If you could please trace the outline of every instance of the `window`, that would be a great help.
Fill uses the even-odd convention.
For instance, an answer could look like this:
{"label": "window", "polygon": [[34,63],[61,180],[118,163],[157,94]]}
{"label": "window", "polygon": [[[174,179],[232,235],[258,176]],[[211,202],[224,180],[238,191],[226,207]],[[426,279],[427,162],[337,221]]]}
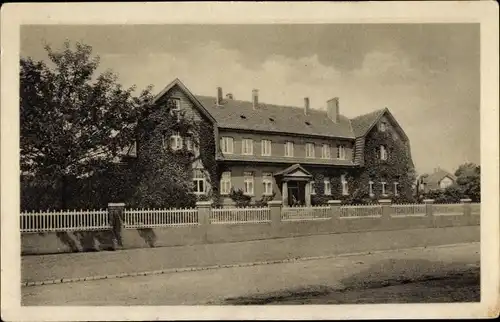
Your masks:
{"label": "window", "polygon": [[249,139],[243,139],[242,142],[242,154],[245,155],[252,155],[253,153],[253,140]]}
{"label": "window", "polygon": [[330,145],[326,144],[323,144],[322,147],[322,158],[325,159],[330,159],[331,155],[330,154]]}
{"label": "window", "polygon": [[315,145],[312,143],[306,143],[306,157],[309,158],[314,158],[315,156]]}
{"label": "window", "polygon": [[294,153],[293,149],[294,147],[293,142],[288,141],[286,142],[285,143],[285,156],[288,157],[293,157]]}
{"label": "window", "polygon": [[193,176],[194,193],[197,194],[205,194],[206,192],[206,183],[205,178],[201,170],[195,168]]}
{"label": "window", "polygon": [[269,140],[262,140],[261,143],[261,152],[262,156],[271,156],[271,141]]}
{"label": "window", "polygon": [[385,146],[383,145],[381,145],[380,148],[380,159],[383,160],[387,160],[387,150]]}
{"label": "window", "polygon": [[324,194],[327,195],[331,195],[331,183],[329,178],[325,177],[324,180]]}
{"label": "window", "polygon": [[174,132],[174,133],[170,138],[170,147],[174,150],[178,150],[182,148],[182,138],[179,133],[180,132]]}
{"label": "window", "polygon": [[247,195],[253,196],[254,194],[254,180],[253,173],[251,172],[244,172],[244,194]]}
{"label": "window", "polygon": [[373,181],[369,181],[369,195],[370,197],[374,196],[373,189],[373,183],[374,185]]}
{"label": "window", "polygon": [[342,191],[342,195],[348,195],[348,183],[346,177],[346,175],[344,174],[342,175],[341,176],[341,181]]}
{"label": "window", "polygon": [[311,188],[311,195],[316,195],[315,182],[313,181],[312,180],[310,184]]}
{"label": "window", "polygon": [[394,196],[398,196],[398,187],[399,183],[397,182],[395,182],[393,183],[394,187]]}
{"label": "window", "polygon": [[381,183],[382,191],[382,195],[385,196],[386,196],[386,182],[382,181]]}
{"label": "window", "polygon": [[341,160],[345,159],[345,146],[343,145],[338,145],[337,148],[337,159],[343,159]]}
{"label": "window", "polygon": [[177,121],[181,120],[180,119],[181,103],[181,102],[179,98],[170,98],[168,101],[168,105],[171,109],[170,111],[172,115],[177,117]]}
{"label": "window", "polygon": [[186,148],[188,151],[192,151],[193,149],[192,139],[190,137],[186,137],[185,140],[185,144]]}
{"label": "window", "polygon": [[221,149],[223,153],[232,154],[233,154],[233,138],[231,137],[222,137],[221,140]]}
{"label": "window", "polygon": [[231,172],[227,171],[222,173],[220,184],[220,191],[221,195],[227,195],[230,193],[231,189]]}
{"label": "window", "polygon": [[264,191],[264,195],[272,195],[273,191],[272,186],[273,182],[271,173],[263,173],[263,179]]}
{"label": "window", "polygon": [[380,132],[385,132],[387,128],[387,126],[386,122],[382,122],[379,124],[379,128]]}

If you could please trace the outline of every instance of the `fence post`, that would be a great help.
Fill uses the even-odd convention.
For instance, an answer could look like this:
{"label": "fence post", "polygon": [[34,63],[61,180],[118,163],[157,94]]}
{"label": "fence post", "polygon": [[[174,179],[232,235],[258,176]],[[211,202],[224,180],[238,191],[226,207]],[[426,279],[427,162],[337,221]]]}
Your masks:
{"label": "fence post", "polygon": [[390,199],[382,199],[378,200],[379,203],[382,207],[382,213],[381,218],[384,220],[390,220],[391,218],[391,206],[392,200]]}
{"label": "fence post", "polygon": [[431,217],[433,216],[433,207],[434,199],[424,199],[423,201],[425,205],[426,211],[426,216]]}
{"label": "fence post", "polygon": [[274,235],[278,235],[278,229],[281,223],[282,204],[282,200],[272,200],[268,202],[268,205],[270,209],[270,213],[271,225]]}
{"label": "fence post", "polygon": [[328,202],[327,203],[331,210],[331,220],[334,221],[339,219],[340,217],[340,209],[342,201],[340,200],[328,200]]}
{"label": "fence post", "polygon": [[466,198],[468,199],[460,199],[460,201],[463,205],[463,213],[464,217],[466,220],[467,225],[471,225],[472,224],[471,207],[471,201],[473,200]]}
{"label": "fence post", "polygon": [[123,247],[122,231],[123,229],[124,213],[125,203],[108,203],[108,211],[109,217],[108,217],[112,232],[118,246]]}
{"label": "fence post", "polygon": [[208,226],[210,223],[210,217],[212,210],[212,202],[210,201],[198,201],[197,203],[196,201],[196,206],[198,214],[198,223],[202,233],[203,242],[207,243],[208,241]]}

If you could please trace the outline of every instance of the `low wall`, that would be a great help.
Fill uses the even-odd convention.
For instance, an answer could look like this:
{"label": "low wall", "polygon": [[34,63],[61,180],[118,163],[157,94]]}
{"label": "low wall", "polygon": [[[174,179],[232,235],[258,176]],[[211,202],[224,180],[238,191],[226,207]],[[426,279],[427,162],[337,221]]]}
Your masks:
{"label": "low wall", "polygon": [[94,251],[187,245],[221,243],[301,236],[328,234],[337,234],[359,232],[402,230],[420,228],[437,228],[467,226],[478,226],[480,222],[480,215],[436,215],[427,216],[354,217],[346,218],[333,217],[325,220],[293,221],[282,221],[278,223],[215,224],[148,229],[124,229],[121,234],[122,242],[120,247],[113,238],[112,231],[61,233],[47,233],[43,234],[31,233],[22,234],[22,254],[45,254],[71,252]]}

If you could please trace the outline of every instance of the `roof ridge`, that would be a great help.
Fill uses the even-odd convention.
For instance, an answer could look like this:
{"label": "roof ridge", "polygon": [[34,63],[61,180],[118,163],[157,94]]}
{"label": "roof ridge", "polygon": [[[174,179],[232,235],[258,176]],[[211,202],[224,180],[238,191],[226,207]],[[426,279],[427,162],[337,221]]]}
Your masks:
{"label": "roof ridge", "polygon": [[[293,108],[302,110],[305,108],[297,106],[280,104],[272,103],[268,103],[259,101],[259,104],[263,104],[267,106],[276,107],[282,107]],[[225,99],[231,101],[238,102],[242,102],[251,104],[253,102],[249,100],[233,99]],[[203,95],[193,94],[196,96],[208,98],[213,98],[215,101],[216,97],[215,96],[207,95]],[[312,108],[311,106],[310,111],[312,110],[316,112],[322,112],[326,113],[326,109],[320,109]],[[340,114],[340,115],[344,116],[341,114]]]}

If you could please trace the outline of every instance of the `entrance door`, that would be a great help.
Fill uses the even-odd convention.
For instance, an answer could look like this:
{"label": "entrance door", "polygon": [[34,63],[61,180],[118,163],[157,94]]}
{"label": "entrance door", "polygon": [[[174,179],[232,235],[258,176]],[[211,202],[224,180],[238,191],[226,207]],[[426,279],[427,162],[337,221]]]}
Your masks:
{"label": "entrance door", "polygon": [[305,182],[289,181],[288,184],[288,205],[291,206],[304,205],[305,203]]}

